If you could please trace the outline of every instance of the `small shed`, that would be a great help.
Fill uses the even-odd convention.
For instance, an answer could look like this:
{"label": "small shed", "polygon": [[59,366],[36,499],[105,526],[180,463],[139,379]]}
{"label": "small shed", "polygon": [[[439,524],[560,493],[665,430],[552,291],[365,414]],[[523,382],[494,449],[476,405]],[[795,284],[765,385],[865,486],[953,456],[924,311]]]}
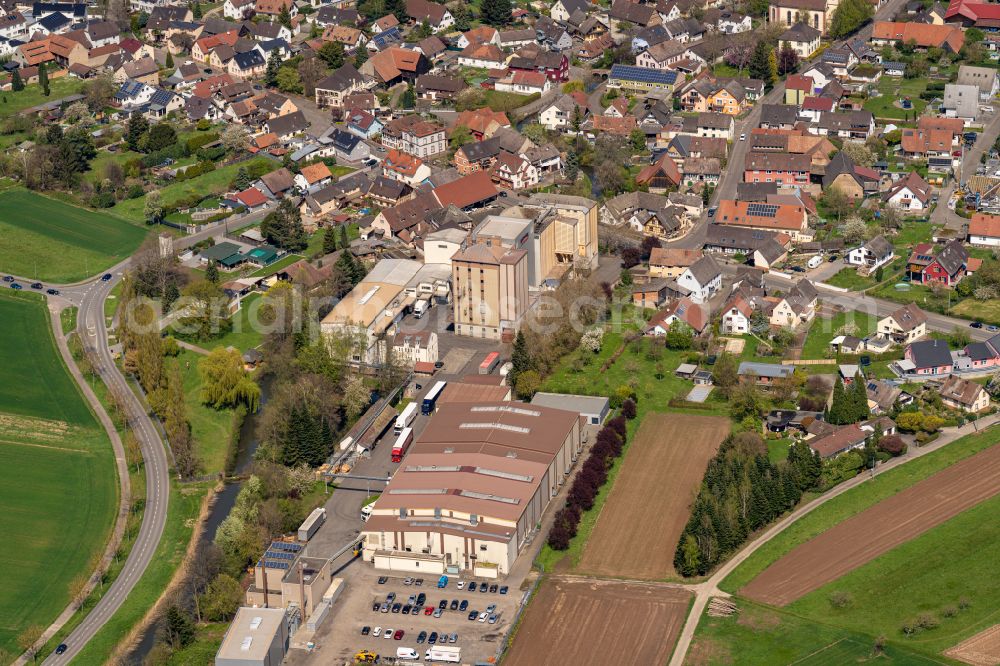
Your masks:
{"label": "small shed", "polygon": [[679,365],[675,371],[675,375],[682,378],[687,379],[692,379],[697,371],[697,366],[689,363],[684,363]]}

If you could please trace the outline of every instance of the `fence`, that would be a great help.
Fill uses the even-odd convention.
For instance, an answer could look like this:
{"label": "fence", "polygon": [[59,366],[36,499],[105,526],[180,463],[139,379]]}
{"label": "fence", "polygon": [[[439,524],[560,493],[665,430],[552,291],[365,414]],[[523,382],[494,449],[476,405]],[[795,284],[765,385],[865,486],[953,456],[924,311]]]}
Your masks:
{"label": "fence", "polygon": [[515,634],[519,627],[522,616],[526,609],[529,603],[545,576],[544,566],[540,564],[541,572],[534,580],[529,590],[525,591],[522,600],[514,614],[508,629],[503,636],[497,649],[495,663],[500,664],[511,644]]}

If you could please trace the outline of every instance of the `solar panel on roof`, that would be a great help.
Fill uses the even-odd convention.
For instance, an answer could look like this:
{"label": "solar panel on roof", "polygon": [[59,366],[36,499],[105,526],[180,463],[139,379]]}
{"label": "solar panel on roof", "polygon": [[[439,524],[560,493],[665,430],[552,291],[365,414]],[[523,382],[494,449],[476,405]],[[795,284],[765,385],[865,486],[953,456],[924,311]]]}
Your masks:
{"label": "solar panel on roof", "polygon": [[748,205],[747,214],[751,216],[762,217],[767,217],[771,218],[775,217],[778,210],[778,206],[773,204],[752,203]]}

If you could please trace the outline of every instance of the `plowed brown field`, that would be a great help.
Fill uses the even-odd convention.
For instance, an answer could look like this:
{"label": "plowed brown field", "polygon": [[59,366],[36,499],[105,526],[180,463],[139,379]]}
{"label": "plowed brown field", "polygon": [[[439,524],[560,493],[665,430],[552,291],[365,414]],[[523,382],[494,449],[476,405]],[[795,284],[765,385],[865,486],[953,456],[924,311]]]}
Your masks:
{"label": "plowed brown field", "polygon": [[835,526],[789,552],[770,566],[740,591],[742,595],[757,601],[783,606],[832,581],[899,545],[950,519],[959,513],[1000,492],[1000,446],[994,446],[951,466]]}
{"label": "plowed brown field", "polygon": [[531,666],[563,664],[577,666],[620,664],[667,664],[685,619],[692,594],[686,590],[662,585],[553,577],[543,583],[528,607],[511,649],[503,661],[504,666]]}
{"label": "plowed brown field", "polygon": [[581,573],[635,579],[660,580],[674,575],[673,559],[678,540],[690,514],[690,507],[709,461],[715,454],[721,442],[730,431],[730,422],[727,418],[676,414],[648,414],[644,419],[627,453],[617,478],[584,549],[576,570]]}
{"label": "plowed brown field", "polygon": [[944,655],[974,666],[995,666],[1000,665],[1000,625],[994,625],[975,635],[944,652]]}

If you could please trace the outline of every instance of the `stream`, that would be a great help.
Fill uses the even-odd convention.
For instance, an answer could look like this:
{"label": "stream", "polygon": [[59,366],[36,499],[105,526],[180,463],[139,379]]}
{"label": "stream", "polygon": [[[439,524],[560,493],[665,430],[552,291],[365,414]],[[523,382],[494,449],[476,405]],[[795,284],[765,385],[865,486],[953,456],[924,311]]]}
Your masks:
{"label": "stream", "polygon": [[[213,542],[218,528],[228,515],[234,506],[241,487],[239,479],[226,483],[221,491],[216,493],[205,520],[197,548],[201,548]],[[256,437],[256,427],[261,411],[245,416],[241,426],[235,468],[233,476],[239,478],[249,470],[259,443]],[[138,666],[143,664],[155,645],[161,622],[157,621],[151,624],[134,649],[125,659],[126,664]],[[272,384],[272,377],[268,375],[260,380],[261,394],[261,406],[266,403]],[[191,601],[187,593],[187,586],[181,586],[180,603],[187,603]]]}

